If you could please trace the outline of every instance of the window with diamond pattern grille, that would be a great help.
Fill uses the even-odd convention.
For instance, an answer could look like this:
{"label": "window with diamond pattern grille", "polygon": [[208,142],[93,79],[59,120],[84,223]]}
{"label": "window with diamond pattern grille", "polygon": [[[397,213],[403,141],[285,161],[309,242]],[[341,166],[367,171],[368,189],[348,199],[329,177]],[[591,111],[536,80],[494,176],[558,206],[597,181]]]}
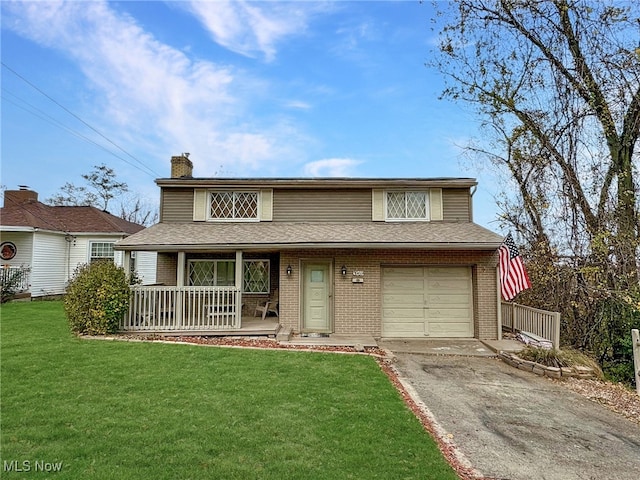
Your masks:
{"label": "window with diamond pattern grille", "polygon": [[244,284],[243,291],[246,293],[269,293],[270,289],[269,275],[270,271],[270,265],[269,260],[246,260],[244,263]]}
{"label": "window with diamond pattern grille", "polygon": [[427,192],[387,192],[387,219],[394,220],[428,220],[427,196]]}
{"label": "window with diamond pattern grille", "polygon": [[193,286],[233,286],[235,283],[235,262],[227,260],[205,260],[201,261],[189,261],[189,284]]}
{"label": "window with diamond pattern grille", "polygon": [[258,219],[258,192],[226,192],[210,192],[210,218],[215,219],[232,219],[237,220]]}

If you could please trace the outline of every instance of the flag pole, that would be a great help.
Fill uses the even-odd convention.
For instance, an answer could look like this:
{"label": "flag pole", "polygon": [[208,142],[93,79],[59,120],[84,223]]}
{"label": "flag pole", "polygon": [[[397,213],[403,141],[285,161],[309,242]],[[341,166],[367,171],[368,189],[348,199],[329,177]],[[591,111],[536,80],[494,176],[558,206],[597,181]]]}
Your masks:
{"label": "flag pole", "polygon": [[498,332],[497,339],[502,341],[502,321],[501,290],[500,277],[499,264],[496,268],[496,275],[497,297],[497,314]]}

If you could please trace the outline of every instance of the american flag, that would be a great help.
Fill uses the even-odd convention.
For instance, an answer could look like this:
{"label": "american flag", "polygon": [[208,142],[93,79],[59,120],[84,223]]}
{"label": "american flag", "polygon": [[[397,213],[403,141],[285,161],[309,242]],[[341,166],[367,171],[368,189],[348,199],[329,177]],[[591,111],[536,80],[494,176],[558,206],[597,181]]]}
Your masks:
{"label": "american flag", "polygon": [[511,300],[520,292],[531,287],[531,283],[516,245],[510,232],[499,249],[499,262],[501,291],[502,295],[505,300]]}

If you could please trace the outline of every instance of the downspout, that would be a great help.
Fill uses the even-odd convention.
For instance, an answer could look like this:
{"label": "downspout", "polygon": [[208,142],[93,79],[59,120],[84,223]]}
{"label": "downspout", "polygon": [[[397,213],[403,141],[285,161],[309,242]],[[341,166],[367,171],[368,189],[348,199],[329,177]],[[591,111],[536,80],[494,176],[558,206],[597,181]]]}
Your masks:
{"label": "downspout", "polygon": [[69,233],[65,232],[66,250],[66,269],[65,290],[66,292],[66,287],[71,279],[70,260],[71,243],[75,238]]}

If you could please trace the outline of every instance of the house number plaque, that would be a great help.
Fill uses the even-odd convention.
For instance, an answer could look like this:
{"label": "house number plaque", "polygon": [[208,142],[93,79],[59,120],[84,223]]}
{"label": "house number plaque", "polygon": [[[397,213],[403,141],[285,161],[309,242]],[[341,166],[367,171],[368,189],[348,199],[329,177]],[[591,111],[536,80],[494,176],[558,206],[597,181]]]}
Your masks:
{"label": "house number plaque", "polygon": [[364,283],[364,271],[362,270],[354,270],[352,273],[353,277],[352,279],[352,283]]}

